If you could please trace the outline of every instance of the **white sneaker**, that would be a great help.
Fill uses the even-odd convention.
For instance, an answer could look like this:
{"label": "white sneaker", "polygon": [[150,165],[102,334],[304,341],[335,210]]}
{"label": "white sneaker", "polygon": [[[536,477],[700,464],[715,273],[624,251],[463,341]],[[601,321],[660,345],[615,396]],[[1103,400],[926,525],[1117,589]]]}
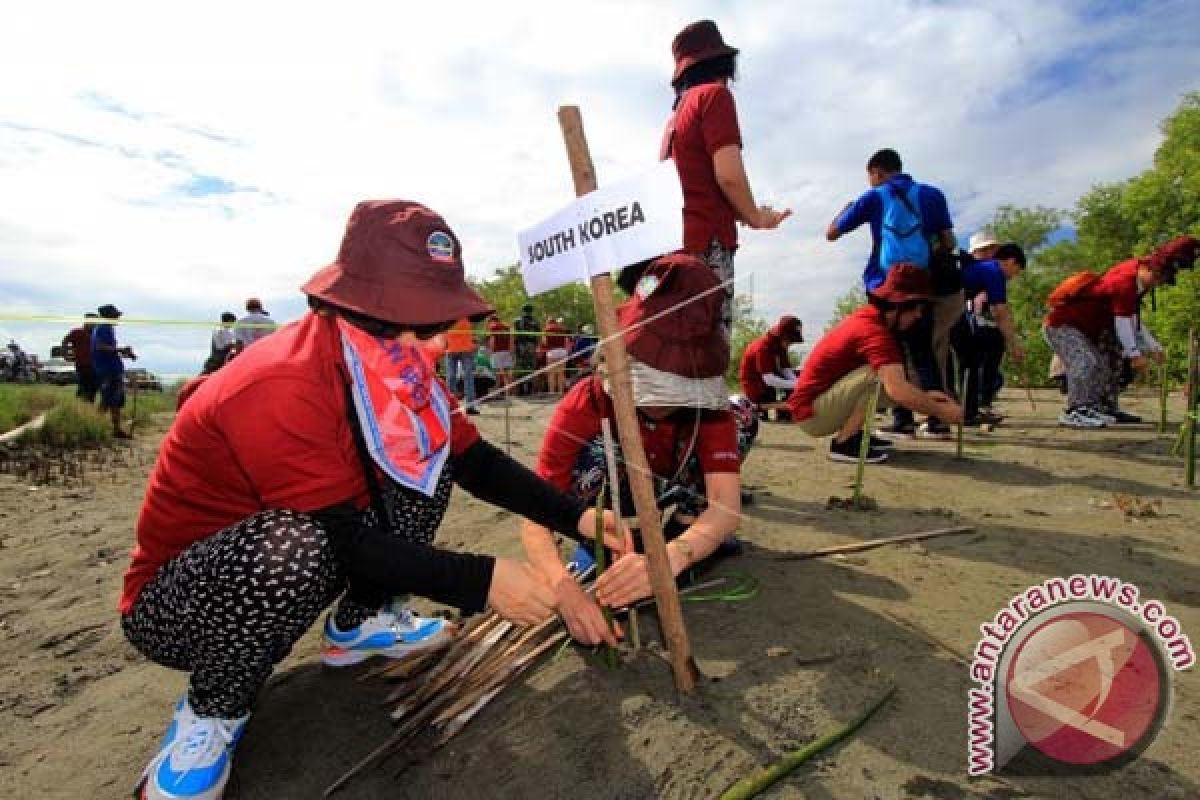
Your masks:
{"label": "white sneaker", "polygon": [[1118,418],[1097,408],[1089,406],[1085,406],[1078,410],[1085,414],[1102,422],[1105,426],[1115,424]]}
{"label": "white sneaker", "polygon": [[1068,409],[1059,416],[1058,421],[1061,426],[1077,429],[1094,429],[1103,428],[1107,425],[1101,420],[1085,413],[1083,409],[1079,408]]}
{"label": "white sneaker", "polygon": [[422,618],[403,605],[386,607],[350,631],[340,631],[334,621],[334,611],[328,615],[323,632],[324,646],[321,653],[323,664],[337,667],[353,665],[377,655],[393,658],[400,658],[421,650],[428,649],[442,642],[451,635],[453,628],[447,620],[439,618]]}
{"label": "white sneaker", "polygon": [[140,800],[219,800],[232,769],[233,752],[245,728],[249,715],[236,719],[226,719],[196,716],[184,697],[176,707],[175,713],[159,752],[144,770],[135,793]]}
{"label": "white sneaker", "polygon": [[946,441],[954,438],[953,430],[947,425],[939,422],[933,423],[926,421],[917,427],[916,435],[918,439],[924,439]]}

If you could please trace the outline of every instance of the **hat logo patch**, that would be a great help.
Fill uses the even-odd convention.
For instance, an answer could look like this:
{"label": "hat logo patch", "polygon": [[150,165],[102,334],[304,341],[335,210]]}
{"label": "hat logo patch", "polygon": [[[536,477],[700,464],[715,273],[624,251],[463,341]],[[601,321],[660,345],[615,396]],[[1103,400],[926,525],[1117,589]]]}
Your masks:
{"label": "hat logo patch", "polygon": [[441,231],[435,231],[428,236],[426,244],[428,254],[432,260],[442,263],[454,264],[454,242],[448,233]]}
{"label": "hat logo patch", "polygon": [[650,296],[658,287],[660,283],[658,275],[648,274],[642,277],[638,282],[635,289],[635,294],[643,300]]}

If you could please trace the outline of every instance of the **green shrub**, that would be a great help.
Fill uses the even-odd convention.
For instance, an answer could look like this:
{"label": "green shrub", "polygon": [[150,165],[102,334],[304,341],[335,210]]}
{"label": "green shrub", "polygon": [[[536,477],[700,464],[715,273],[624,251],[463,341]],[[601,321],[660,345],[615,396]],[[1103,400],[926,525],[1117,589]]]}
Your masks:
{"label": "green shrub", "polygon": [[69,395],[69,390],[60,387],[37,386],[13,384],[0,384],[0,432],[5,432],[27,422],[41,412],[53,407]]}
{"label": "green shrub", "polygon": [[111,423],[107,415],[73,397],[61,398],[58,404],[47,412],[45,421],[39,429],[26,431],[20,438],[22,443],[39,444],[67,448],[105,443],[112,439]]}

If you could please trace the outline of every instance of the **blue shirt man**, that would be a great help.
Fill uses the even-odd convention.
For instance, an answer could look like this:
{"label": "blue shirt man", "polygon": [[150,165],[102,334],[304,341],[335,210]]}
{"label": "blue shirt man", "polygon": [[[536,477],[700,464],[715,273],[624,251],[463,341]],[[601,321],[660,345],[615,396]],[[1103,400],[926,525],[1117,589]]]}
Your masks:
{"label": "blue shirt man", "polygon": [[[826,233],[828,241],[833,241],[865,224],[869,224],[872,238],[872,250],[863,274],[864,288],[869,292],[883,283],[886,273],[880,266],[880,247],[882,235],[883,203],[877,188],[886,184],[891,189],[907,194],[914,182],[910,175],[898,170],[886,174],[879,168],[873,169],[868,165],[868,180],[872,187],[843,209],[830,225]],[[917,210],[920,214],[923,234],[927,240],[941,240],[950,252],[956,247],[951,233],[947,242],[944,236],[954,228],[944,195],[938,188],[925,184],[917,184]]]}
{"label": "blue shirt man", "polygon": [[[871,188],[845,207],[829,225],[826,231],[827,241],[833,241],[867,223],[872,235],[872,248],[863,276],[864,288],[869,292],[883,284],[887,272],[880,259],[885,211],[884,190],[892,193],[892,203],[905,203],[920,219],[920,234],[932,252],[936,246],[944,254],[953,253],[957,247],[952,221],[943,193],[935,187],[914,182],[910,175],[904,173],[901,158],[894,149],[882,149],[873,154],[866,165],[868,183]],[[945,384],[950,342],[950,332],[962,314],[963,298],[957,270],[931,270],[935,297],[931,303],[931,312],[905,334],[905,345],[920,377],[921,387],[926,390],[941,390]],[[915,431],[911,411],[898,407],[893,410],[894,424],[880,431],[885,434],[910,435]],[[925,427],[925,434],[938,438],[948,438],[951,432],[943,423],[931,418]]]}
{"label": "blue shirt man", "polygon": [[93,356],[93,364],[98,376],[110,376],[123,374],[124,370],[123,360],[118,352],[114,328],[113,324],[97,324],[92,333],[91,343]]}
{"label": "blue shirt man", "polygon": [[1007,295],[1006,290],[1008,277],[998,261],[993,259],[979,261],[971,260],[963,266],[961,275],[964,289],[968,300],[972,299],[982,292],[987,294],[987,303],[992,306],[1007,304]]}
{"label": "blue shirt man", "polygon": [[110,411],[114,437],[128,439],[132,434],[121,429],[120,420],[121,410],[125,404],[124,369],[123,358],[137,358],[129,347],[122,348],[117,346],[113,321],[119,319],[122,313],[113,305],[107,304],[97,309],[99,316],[108,322],[95,325],[91,337],[92,361],[99,385],[100,409]]}

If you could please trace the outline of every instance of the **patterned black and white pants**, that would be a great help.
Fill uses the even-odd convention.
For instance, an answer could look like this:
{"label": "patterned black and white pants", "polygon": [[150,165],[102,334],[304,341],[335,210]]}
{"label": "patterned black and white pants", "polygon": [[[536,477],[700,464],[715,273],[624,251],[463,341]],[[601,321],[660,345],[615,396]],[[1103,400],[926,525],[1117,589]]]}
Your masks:
{"label": "patterned black and white pants", "polygon": [[735,249],[724,246],[719,240],[713,239],[706,251],[696,255],[711,268],[716,276],[723,284],[722,294],[721,327],[727,342],[732,342],[733,324],[734,324],[735,272],[734,261]]}
{"label": "patterned black and white pants", "polygon": [[165,565],[142,590],[132,610],[121,618],[127,639],[148,658],[167,667],[191,672],[188,701],[197,715],[236,718],[248,713],[275,664],[287,656],[293,645],[345,587],[332,544],[321,526],[308,515],[284,510],[264,511],[195,543]]}
{"label": "patterned black and white pants", "polygon": [[1110,348],[1101,348],[1076,328],[1069,326],[1047,327],[1043,328],[1044,337],[1063,362],[1067,374],[1068,408],[1075,408],[1083,406],[1109,409],[1117,407],[1117,397],[1119,389],[1119,356],[1115,357]]}

